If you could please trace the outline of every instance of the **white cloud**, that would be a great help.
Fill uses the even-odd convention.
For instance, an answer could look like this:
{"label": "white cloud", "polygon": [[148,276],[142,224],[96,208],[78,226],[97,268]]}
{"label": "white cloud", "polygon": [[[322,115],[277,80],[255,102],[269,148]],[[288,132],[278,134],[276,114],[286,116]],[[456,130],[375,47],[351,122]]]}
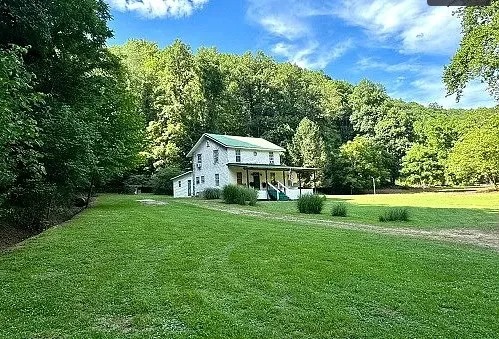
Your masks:
{"label": "white cloud", "polygon": [[285,57],[290,62],[304,68],[313,69],[324,69],[329,63],[343,55],[347,50],[351,48],[353,44],[351,40],[347,40],[330,47],[321,46],[318,42],[308,42],[305,47],[300,47],[299,45],[280,42],[275,45],[272,49],[272,53]]}
{"label": "white cloud", "polygon": [[249,5],[247,12],[247,16],[252,22],[256,23],[260,26],[267,32],[272,35],[290,40],[294,40],[312,35],[312,28],[304,17],[305,9],[309,7],[302,3],[292,0],[285,2],[278,0],[248,0]]}
{"label": "white cloud", "polygon": [[276,55],[286,58],[286,60],[301,67],[312,69],[323,69],[332,61],[343,55],[353,44],[351,38],[339,43],[338,38],[332,39],[326,43],[319,43],[319,38],[324,39],[322,32],[318,32],[312,21],[317,15],[323,15],[323,11],[315,2],[306,0],[290,0],[286,1],[278,0],[248,0],[248,6],[247,15],[248,19],[263,28],[272,42],[271,50]]}
{"label": "white cloud", "polygon": [[358,60],[356,65],[359,70],[374,69],[378,69],[387,72],[391,73],[406,72],[417,72],[421,71],[424,66],[420,64],[417,60],[411,59],[410,60],[394,64],[391,64],[384,62],[372,57],[366,57]]}
{"label": "white cloud", "polygon": [[266,16],[260,16],[257,20],[260,25],[267,31],[273,35],[283,37],[289,40],[293,40],[309,35],[309,28],[302,22],[291,16],[268,15]]}
{"label": "white cloud", "polygon": [[112,7],[120,11],[135,11],[145,17],[151,18],[168,17],[183,17],[190,16],[195,10],[200,9],[209,1],[207,0],[108,0]]}
{"label": "white cloud", "polygon": [[395,40],[399,45],[395,46],[400,52],[409,54],[416,53],[451,55],[458,45],[460,37],[460,23],[458,18],[452,16],[453,8],[443,7],[429,7],[425,1],[417,0],[344,0],[330,9],[330,14],[339,17],[351,25],[361,27],[371,36],[383,40]]}
{"label": "white cloud", "polygon": [[[372,53],[387,47],[395,60],[402,58],[401,62],[389,63],[382,57],[385,53],[360,59],[351,66],[353,71],[375,70],[382,74],[383,82],[392,97],[428,104],[435,101],[445,107],[459,107],[466,108],[484,106],[496,106],[495,102],[486,90],[486,86],[478,82],[472,82],[467,86],[459,103],[455,102],[455,96],[446,97],[446,91],[442,79],[443,64],[457,49],[460,38],[460,20],[452,15],[453,8],[443,7],[429,7],[425,0],[336,0],[331,2],[307,0],[248,0],[247,17],[262,28],[268,34],[267,38],[274,54],[302,67],[312,69],[324,69],[333,61],[346,53],[354,44],[359,47],[358,52]],[[358,31],[365,33],[367,39],[361,43],[358,37]],[[346,32],[352,37],[343,42],[341,36]],[[335,25],[320,25],[329,21]],[[325,27],[332,27],[333,30],[320,30]]]}
{"label": "white cloud", "polygon": [[486,86],[478,81],[473,81],[469,83],[463,92],[460,102],[456,102],[456,98],[454,95],[446,97],[446,90],[442,80],[442,66],[424,67],[416,77],[408,81],[403,80],[401,85],[399,80],[393,87],[395,91],[389,92],[390,96],[408,101],[415,101],[426,105],[430,103],[435,102],[446,108],[465,108],[488,107],[493,107],[497,104],[487,91]]}

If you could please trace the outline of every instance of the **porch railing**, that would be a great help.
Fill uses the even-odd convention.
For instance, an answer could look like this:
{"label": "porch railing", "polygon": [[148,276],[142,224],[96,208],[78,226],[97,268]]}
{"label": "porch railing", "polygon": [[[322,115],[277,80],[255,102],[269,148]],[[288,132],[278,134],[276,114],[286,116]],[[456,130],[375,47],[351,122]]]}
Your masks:
{"label": "porch railing", "polygon": [[278,190],[279,190],[285,194],[287,194],[287,187],[285,185],[278,181],[277,184],[277,186]]}

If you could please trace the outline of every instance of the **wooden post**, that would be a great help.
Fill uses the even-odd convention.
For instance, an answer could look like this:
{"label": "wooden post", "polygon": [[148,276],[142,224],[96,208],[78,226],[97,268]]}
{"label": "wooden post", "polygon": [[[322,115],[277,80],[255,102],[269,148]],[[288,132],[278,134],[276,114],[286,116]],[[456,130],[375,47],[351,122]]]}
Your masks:
{"label": "wooden post", "polygon": [[265,172],[266,186],[266,196],[268,201],[269,199],[269,195],[268,190],[269,192],[268,183],[268,173],[267,175],[268,170],[266,168]]}
{"label": "wooden post", "polygon": [[297,172],[298,177],[299,181],[299,195],[300,197],[302,196],[302,192],[301,177],[300,172]]}

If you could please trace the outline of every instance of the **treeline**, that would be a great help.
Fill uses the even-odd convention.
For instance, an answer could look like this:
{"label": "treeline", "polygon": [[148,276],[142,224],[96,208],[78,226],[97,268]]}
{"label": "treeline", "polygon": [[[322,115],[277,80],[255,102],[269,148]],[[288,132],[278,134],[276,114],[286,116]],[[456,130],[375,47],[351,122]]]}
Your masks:
{"label": "treeline", "polygon": [[128,84],[140,103],[140,109],[146,120],[145,168],[167,174],[164,179],[190,167],[190,159],[184,157],[203,132],[263,137],[287,149],[285,163],[301,166],[321,167],[319,183],[325,190],[336,192],[357,192],[371,187],[373,178],[381,187],[397,182],[423,186],[483,182],[497,184],[498,178],[499,144],[498,109],[464,110],[445,110],[435,104],[426,107],[419,104],[390,98],[382,85],[364,79],[356,85],[333,79],[321,72],[306,70],[288,63],[278,63],[263,53],[236,55],[221,53],[213,48],[201,48],[195,53],[179,40],[161,50],[155,43],[139,40],[133,40],[121,46],[112,47],[111,51],[120,58],[128,71]]}
{"label": "treeline", "polygon": [[7,0],[0,2],[0,210],[1,224],[8,223],[13,225],[41,229],[55,219],[63,218],[72,210],[74,205],[84,205],[97,185],[136,166],[143,139],[143,119],[136,99],[127,88],[125,70],[117,58],[105,47],[105,42],[112,35],[106,23],[110,17],[106,3],[99,0],[59,0],[49,1],[35,0],[27,1]]}

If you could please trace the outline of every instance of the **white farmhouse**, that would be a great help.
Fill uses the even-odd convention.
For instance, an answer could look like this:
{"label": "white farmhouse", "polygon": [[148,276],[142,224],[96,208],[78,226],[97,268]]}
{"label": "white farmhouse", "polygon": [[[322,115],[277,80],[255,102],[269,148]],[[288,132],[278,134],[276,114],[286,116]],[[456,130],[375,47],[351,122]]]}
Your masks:
{"label": "white farmhouse", "polygon": [[286,150],[262,138],[257,138],[212,134],[204,133],[186,156],[192,157],[193,170],[173,178],[174,197],[186,197],[198,195],[207,188],[221,188],[228,184],[243,185],[258,190],[258,198],[270,200],[296,200],[300,195],[313,193],[313,188],[302,187],[302,178],[306,175],[315,177],[316,168],[294,167],[281,164],[281,156]]}

